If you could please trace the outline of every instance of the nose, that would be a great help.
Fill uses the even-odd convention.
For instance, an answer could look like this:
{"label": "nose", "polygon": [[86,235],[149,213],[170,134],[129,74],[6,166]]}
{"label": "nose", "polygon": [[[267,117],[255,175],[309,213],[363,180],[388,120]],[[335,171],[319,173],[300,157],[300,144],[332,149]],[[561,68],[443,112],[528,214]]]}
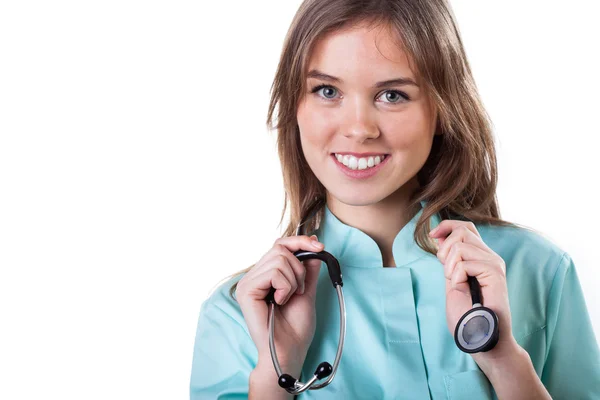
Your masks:
{"label": "nose", "polygon": [[380,134],[376,120],[376,111],[371,103],[360,98],[356,98],[352,101],[347,101],[345,105],[346,111],[344,118],[345,123],[343,128],[344,135],[349,138],[357,140],[361,143],[369,139],[377,138]]}

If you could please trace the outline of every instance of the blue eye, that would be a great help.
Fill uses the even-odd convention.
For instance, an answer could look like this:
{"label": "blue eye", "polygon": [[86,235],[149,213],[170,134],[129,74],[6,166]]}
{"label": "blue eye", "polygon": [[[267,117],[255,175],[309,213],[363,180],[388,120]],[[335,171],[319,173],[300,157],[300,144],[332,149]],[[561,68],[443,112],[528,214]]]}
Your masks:
{"label": "blue eye", "polygon": [[406,101],[410,99],[408,97],[405,93],[395,90],[391,90],[383,92],[383,94],[387,94],[387,96],[385,96],[389,101],[391,97],[395,97],[399,101],[395,101],[391,100],[390,103],[393,104],[401,103]]}
{"label": "blue eye", "polygon": [[[386,94],[386,98],[390,101],[386,101],[383,103],[396,104],[403,103],[411,99],[403,92],[396,90],[387,90],[381,93]],[[311,89],[311,93],[316,93],[323,89],[328,89],[330,94],[333,90],[333,98],[323,92],[325,95],[321,97],[327,100],[331,100],[335,98],[335,92],[338,90],[331,85],[321,84]]]}
{"label": "blue eye", "polygon": [[[314,93],[319,91],[322,89],[329,89],[336,90],[336,89],[329,85],[326,85],[322,84],[315,87],[311,90],[311,93]],[[325,96],[326,99],[331,99],[331,97],[329,97]]]}

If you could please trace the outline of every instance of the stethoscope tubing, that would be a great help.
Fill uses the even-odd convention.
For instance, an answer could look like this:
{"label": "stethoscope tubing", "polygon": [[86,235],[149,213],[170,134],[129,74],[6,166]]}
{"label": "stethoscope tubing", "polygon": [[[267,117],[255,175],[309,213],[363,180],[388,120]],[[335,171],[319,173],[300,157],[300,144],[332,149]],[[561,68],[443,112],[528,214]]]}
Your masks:
{"label": "stethoscope tubing", "polygon": [[[340,337],[336,354],[331,373],[325,382],[314,385],[318,378],[317,374],[314,374],[312,378],[305,383],[298,381],[294,382],[294,389],[286,389],[290,394],[299,394],[309,389],[314,390],[320,389],[330,384],[333,380],[336,374],[343,352],[346,330],[346,312],[343,294],[342,285],[337,285],[336,289],[338,297],[340,316]],[[283,372],[278,361],[274,340],[274,325],[275,303],[271,303],[269,310],[269,343],[272,361],[278,376],[282,376]]]}

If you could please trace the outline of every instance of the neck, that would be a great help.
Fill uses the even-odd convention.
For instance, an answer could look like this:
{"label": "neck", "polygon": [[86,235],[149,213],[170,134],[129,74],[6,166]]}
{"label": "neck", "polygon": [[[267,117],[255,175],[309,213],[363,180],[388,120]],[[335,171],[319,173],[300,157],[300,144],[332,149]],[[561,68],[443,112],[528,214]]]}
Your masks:
{"label": "neck", "polygon": [[400,231],[420,209],[419,203],[409,210],[410,196],[419,185],[415,177],[408,182],[391,195],[376,203],[364,205],[351,205],[343,203],[327,193],[327,204],[332,213],[343,223],[361,230],[376,242],[382,253],[384,266],[394,267],[395,265],[392,253],[393,242]]}

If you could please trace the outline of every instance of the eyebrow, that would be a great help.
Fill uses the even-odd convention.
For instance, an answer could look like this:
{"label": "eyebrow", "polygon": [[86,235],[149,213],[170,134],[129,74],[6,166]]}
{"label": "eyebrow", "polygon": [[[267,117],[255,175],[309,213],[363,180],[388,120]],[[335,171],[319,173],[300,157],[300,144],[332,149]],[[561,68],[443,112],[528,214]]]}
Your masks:
{"label": "eyebrow", "polygon": [[[375,88],[379,88],[387,86],[406,85],[413,85],[418,87],[416,82],[410,78],[405,77],[396,78],[384,81],[378,82],[374,85]],[[318,70],[314,69],[307,74],[307,78],[315,78],[330,81],[336,83],[342,83],[343,81],[339,78],[326,74]]]}

